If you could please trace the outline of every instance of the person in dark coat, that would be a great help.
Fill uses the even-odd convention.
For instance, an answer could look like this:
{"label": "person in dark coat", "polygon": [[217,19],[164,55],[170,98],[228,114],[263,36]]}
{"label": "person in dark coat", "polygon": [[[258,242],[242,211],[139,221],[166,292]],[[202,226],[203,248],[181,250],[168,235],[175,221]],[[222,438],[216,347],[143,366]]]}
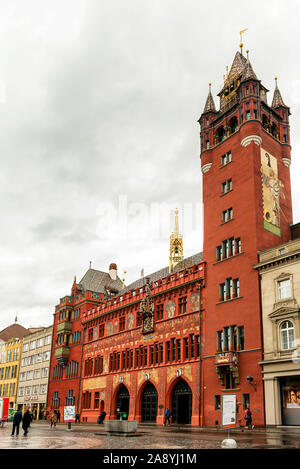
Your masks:
{"label": "person in dark coat", "polygon": [[254,426],[252,423],[252,412],[251,412],[249,407],[248,407],[245,413],[244,420],[245,418],[246,422],[245,428],[252,428],[253,430]]}
{"label": "person in dark coat", "polygon": [[31,421],[31,416],[29,410],[27,409],[23,416],[22,423],[22,427],[24,431],[24,436],[26,436],[28,432],[28,429],[30,425]]}
{"label": "person in dark coat", "polygon": [[171,413],[169,409],[167,408],[166,407],[165,414],[164,424],[166,427],[166,424],[167,420],[169,425],[170,425],[170,421]]}
{"label": "person in dark coat", "polygon": [[97,422],[99,423],[97,424],[103,424],[106,414],[105,410],[104,412],[103,410],[100,414]]}
{"label": "person in dark coat", "polygon": [[75,418],[75,423],[80,423],[80,414],[78,413],[76,413]]}
{"label": "person in dark coat", "polygon": [[58,423],[60,423],[60,419],[61,415],[59,409],[57,412],[57,419]]}
{"label": "person in dark coat", "polygon": [[22,420],[22,415],[21,411],[17,411],[14,415],[13,420],[13,424],[11,436],[15,436],[14,435],[16,429],[16,436],[20,435],[19,434],[19,427]]}

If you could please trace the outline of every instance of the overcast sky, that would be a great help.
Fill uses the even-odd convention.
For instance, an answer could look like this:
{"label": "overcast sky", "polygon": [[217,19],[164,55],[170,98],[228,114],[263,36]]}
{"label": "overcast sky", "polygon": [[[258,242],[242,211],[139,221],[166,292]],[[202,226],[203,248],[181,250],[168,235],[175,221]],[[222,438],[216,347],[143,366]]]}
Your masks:
{"label": "overcast sky", "polygon": [[197,121],[203,110],[210,81],[216,105],[226,67],[230,67],[240,42],[239,31],[248,28],[244,36],[244,50],[249,49],[251,63],[258,77],[269,90],[268,103],[272,100],[275,75],[284,101],[291,109],[292,164],[291,168],[294,222],[300,221],[299,183],[300,165],[300,91],[299,30],[300,2],[296,0],[243,1],[157,0],[0,0],[0,188],[1,192],[0,273],[0,330],[13,323],[15,315],[24,327],[52,325],[54,308],[60,298],[70,293],[74,275],[80,280],[92,262],[93,269],[106,270],[111,262],[117,263],[119,276],[126,270],[126,284],[139,278],[142,267],[147,274],[168,265],[169,235],[172,223],[171,210],[178,206],[183,214],[184,252],[185,258],[202,250],[202,189],[199,152],[199,126]]}

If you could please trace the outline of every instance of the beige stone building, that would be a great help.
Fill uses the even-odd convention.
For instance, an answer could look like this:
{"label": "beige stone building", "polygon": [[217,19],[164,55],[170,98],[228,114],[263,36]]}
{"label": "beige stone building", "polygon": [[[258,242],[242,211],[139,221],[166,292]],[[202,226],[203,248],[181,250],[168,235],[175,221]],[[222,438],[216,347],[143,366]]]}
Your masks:
{"label": "beige stone building", "polygon": [[293,225],[292,232],[293,239],[289,242],[259,253],[259,262],[255,267],[260,274],[263,323],[263,335],[264,349],[262,365],[265,399],[266,425],[300,425],[300,237],[296,237],[300,225]]}
{"label": "beige stone building", "polygon": [[44,417],[44,413],[46,408],[51,351],[52,335],[53,326],[48,327],[41,328],[37,331],[24,338],[22,348],[19,378],[17,396],[17,408],[22,411],[29,407],[35,419],[40,419]]}

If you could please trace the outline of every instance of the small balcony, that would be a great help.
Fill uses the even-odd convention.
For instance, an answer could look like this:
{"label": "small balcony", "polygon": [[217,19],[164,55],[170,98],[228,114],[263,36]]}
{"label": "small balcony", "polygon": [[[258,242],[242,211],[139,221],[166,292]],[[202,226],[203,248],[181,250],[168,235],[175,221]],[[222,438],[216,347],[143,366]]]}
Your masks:
{"label": "small balcony", "polygon": [[57,325],[57,335],[58,333],[62,333],[71,332],[72,330],[72,323],[69,321],[63,321]]}
{"label": "small balcony", "polygon": [[56,360],[63,366],[66,366],[70,353],[70,348],[66,346],[60,346],[56,348],[54,353],[55,355]]}
{"label": "small balcony", "polygon": [[224,365],[237,364],[238,362],[238,356],[236,352],[235,352],[229,351],[231,352],[225,352],[217,353],[216,356],[216,365],[219,366]]}

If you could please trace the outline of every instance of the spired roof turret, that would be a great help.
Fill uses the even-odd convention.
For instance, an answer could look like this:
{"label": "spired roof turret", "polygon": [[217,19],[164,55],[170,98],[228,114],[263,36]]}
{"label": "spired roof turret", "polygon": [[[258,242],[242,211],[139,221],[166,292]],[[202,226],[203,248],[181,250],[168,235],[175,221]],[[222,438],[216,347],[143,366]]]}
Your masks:
{"label": "spired roof turret", "polygon": [[209,91],[208,95],[204,109],[203,114],[205,113],[214,112],[214,113],[217,112],[215,106],[212,94],[211,93],[211,83],[209,83]]}
{"label": "spired roof turret", "polygon": [[255,73],[249,60],[249,57],[247,57],[247,61],[245,66],[244,67],[241,78],[241,82],[242,82],[253,79],[259,81]]}
{"label": "spired roof turret", "polygon": [[239,51],[237,51],[232,64],[230,71],[228,75],[228,80],[231,81],[240,77],[244,71],[247,60]]}
{"label": "spired roof turret", "polygon": [[271,107],[274,109],[281,107],[289,108],[284,103],[280,92],[278,88],[277,81],[277,76],[275,79],[275,84],[276,82],[274,93]]}

